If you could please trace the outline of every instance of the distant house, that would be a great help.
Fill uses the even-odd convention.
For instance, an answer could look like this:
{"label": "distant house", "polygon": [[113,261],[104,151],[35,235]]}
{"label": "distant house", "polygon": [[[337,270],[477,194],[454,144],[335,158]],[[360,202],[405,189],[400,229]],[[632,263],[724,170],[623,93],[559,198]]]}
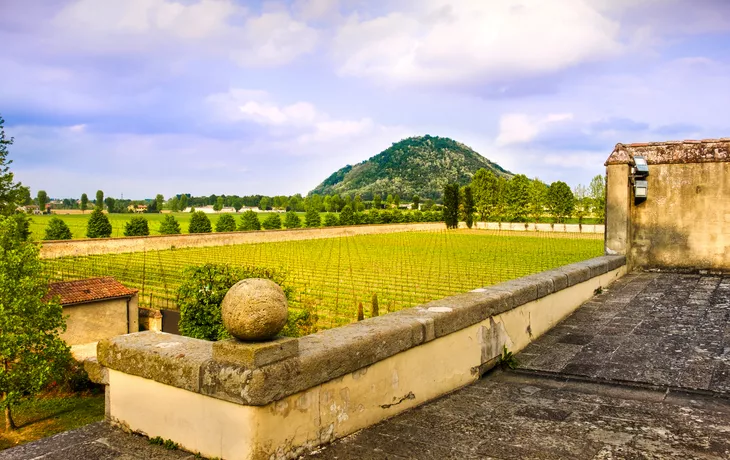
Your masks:
{"label": "distant house", "polygon": [[127,208],[129,212],[142,213],[143,213],[147,212],[148,208],[148,206],[144,204],[139,204],[135,205],[131,204]]}

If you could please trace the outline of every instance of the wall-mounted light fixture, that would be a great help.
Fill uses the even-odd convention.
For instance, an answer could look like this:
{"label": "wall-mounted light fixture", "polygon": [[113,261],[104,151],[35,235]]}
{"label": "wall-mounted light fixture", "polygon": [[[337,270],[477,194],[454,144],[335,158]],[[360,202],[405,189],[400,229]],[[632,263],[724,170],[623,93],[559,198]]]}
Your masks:
{"label": "wall-mounted light fixture", "polygon": [[638,155],[632,157],[633,162],[631,166],[631,174],[630,178],[633,184],[635,206],[647,200],[648,192],[648,182],[646,179],[649,174],[649,168],[645,157]]}

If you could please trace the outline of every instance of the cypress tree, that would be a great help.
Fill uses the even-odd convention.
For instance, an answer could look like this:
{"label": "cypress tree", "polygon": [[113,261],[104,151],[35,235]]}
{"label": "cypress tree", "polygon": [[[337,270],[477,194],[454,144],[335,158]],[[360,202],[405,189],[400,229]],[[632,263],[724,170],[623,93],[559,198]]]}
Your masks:
{"label": "cypress tree", "polygon": [[450,229],[458,228],[459,197],[459,186],[455,183],[445,185],[443,201],[444,207],[444,220],[447,228]]}

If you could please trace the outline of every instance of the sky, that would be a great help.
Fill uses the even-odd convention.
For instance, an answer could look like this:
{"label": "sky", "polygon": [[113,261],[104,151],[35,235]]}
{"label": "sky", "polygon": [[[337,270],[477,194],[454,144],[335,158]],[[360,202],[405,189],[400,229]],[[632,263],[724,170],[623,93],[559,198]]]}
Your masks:
{"label": "sky", "polygon": [[617,143],[730,137],[730,0],[297,0],[287,1],[175,0],[0,0],[0,110],[7,134],[16,140],[9,150],[16,178],[36,192],[43,188],[51,197],[75,197],[101,189],[109,196],[137,199],[178,194],[305,194],[339,167],[363,161],[405,137],[427,134],[454,138],[509,170],[550,182],[561,179],[573,187],[604,171],[603,163]]}

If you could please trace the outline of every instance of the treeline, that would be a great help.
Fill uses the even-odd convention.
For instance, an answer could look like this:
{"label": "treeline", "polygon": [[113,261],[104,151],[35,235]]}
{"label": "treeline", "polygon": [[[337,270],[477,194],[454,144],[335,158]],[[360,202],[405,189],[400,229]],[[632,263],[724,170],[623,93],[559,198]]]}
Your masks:
{"label": "treeline", "polygon": [[481,169],[476,172],[470,185],[461,188],[456,184],[448,184],[444,191],[444,219],[448,227],[455,228],[460,220],[465,221],[470,229],[475,219],[483,221],[512,222],[539,222],[547,217],[556,223],[563,223],[569,218],[576,218],[580,225],[586,217],[593,217],[603,224],[605,220],[605,181],[603,176],[597,175],[591,181],[588,187],[579,184],[573,191],[565,182],[557,181],[548,185],[536,178],[531,180],[524,175],[516,175],[509,179],[502,176],[497,176],[485,169]]}

